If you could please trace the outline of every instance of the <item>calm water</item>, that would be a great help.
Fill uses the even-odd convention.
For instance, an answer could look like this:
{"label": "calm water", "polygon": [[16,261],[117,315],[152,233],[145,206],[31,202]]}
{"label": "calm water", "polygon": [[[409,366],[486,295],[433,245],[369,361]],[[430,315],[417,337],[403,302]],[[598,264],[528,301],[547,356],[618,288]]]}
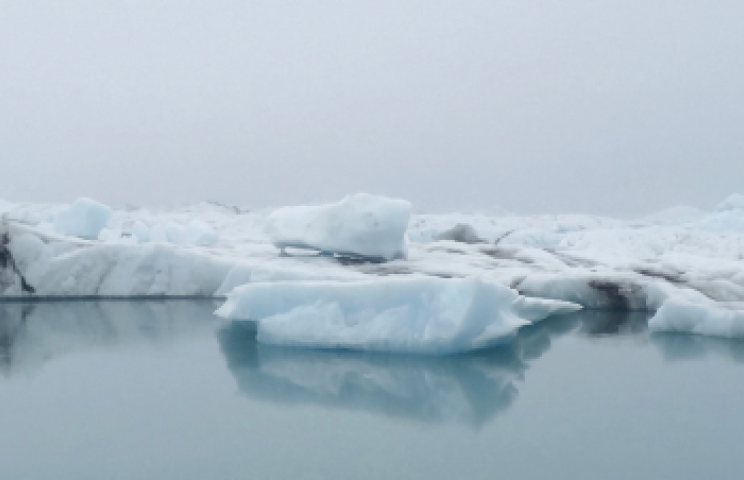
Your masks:
{"label": "calm water", "polygon": [[578,479],[744,479],[744,343],[677,335],[648,335],[645,315],[589,312],[551,319],[523,331],[511,347],[468,356],[427,358],[281,349],[256,345],[254,328],[247,324],[224,324],[210,314],[216,306],[212,301],[121,302],[0,303],[0,469],[6,479],[364,479],[555,478]]}

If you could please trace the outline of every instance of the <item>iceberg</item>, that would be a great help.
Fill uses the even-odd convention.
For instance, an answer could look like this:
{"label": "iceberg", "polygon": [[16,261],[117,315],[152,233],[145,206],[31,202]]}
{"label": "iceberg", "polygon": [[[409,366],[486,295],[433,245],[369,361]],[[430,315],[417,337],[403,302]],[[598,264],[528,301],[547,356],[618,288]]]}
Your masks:
{"label": "iceberg", "polygon": [[[703,217],[685,207],[672,208],[652,218],[621,220],[589,215],[491,215],[466,213],[412,214],[409,202],[359,194],[332,205],[275,209],[248,209],[205,203],[160,209],[146,208],[115,210],[83,199],[74,206],[0,202],[0,298],[186,296],[222,297],[244,284],[302,282],[368,282],[429,279],[458,281],[473,277],[509,288],[530,299],[514,301],[514,312],[520,303],[535,304],[537,298],[575,303],[587,308],[624,311],[658,311],[667,301],[731,310],[732,302],[744,302],[744,195],[734,195]],[[276,248],[311,248],[326,255],[277,255]],[[473,232],[488,243],[462,243],[474,240]],[[525,310],[520,310],[519,318],[532,320]],[[436,241],[437,235],[450,236],[449,240]]]}
{"label": "iceberg", "polygon": [[98,297],[185,296],[198,297],[213,296],[231,268],[231,262],[210,256],[202,252],[160,244],[145,243],[91,242],[44,235],[29,227],[21,225],[0,225],[0,237],[4,242],[0,247],[0,297]]}
{"label": "iceberg", "polygon": [[68,236],[77,237],[83,239],[92,240],[96,239],[101,231],[107,224],[112,214],[112,208],[88,198],[80,198],[73,205],[57,214],[54,219],[54,228],[57,233]]}
{"label": "iceberg", "polygon": [[341,255],[361,257],[377,260],[390,260],[406,257],[405,235],[409,222],[411,206],[407,201],[365,194],[357,194],[347,197],[338,203],[319,206],[286,207],[276,210],[269,216],[265,230],[270,240],[277,248],[284,249],[288,247],[314,250]]}
{"label": "iceberg", "polygon": [[454,279],[428,278],[383,279],[355,282],[311,282],[252,283],[237,288],[228,294],[226,302],[215,314],[231,320],[255,320],[259,322],[257,337],[260,343],[277,345],[426,354],[446,354],[470,351],[510,342],[520,327],[551,315],[578,311],[580,306],[567,302],[525,298],[510,288],[476,278]]}
{"label": "iceberg", "polygon": [[744,304],[740,303],[727,304],[723,303],[714,304],[698,303],[692,303],[679,300],[668,300],[649,321],[649,329],[658,332],[680,332],[719,337],[736,338],[744,338]]}

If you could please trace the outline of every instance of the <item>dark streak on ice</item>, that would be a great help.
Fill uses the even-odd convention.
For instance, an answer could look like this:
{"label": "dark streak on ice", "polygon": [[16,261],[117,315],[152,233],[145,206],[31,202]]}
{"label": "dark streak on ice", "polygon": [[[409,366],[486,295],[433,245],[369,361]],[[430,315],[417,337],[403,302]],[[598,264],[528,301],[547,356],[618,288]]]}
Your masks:
{"label": "dark streak on ice", "polygon": [[681,274],[676,275],[672,274],[655,271],[648,269],[641,268],[634,271],[640,274],[646,276],[655,278],[659,278],[674,284],[684,284],[685,280],[683,279]]}
{"label": "dark streak on ice", "polygon": [[604,296],[604,300],[603,304],[608,308],[620,310],[629,310],[631,306],[631,302],[629,295],[634,289],[635,285],[599,280],[592,280],[588,282],[588,286],[592,288]]}
{"label": "dark streak on ice", "polygon": [[589,268],[597,266],[597,262],[590,260],[582,258],[577,258],[564,253],[561,253],[551,249],[546,249],[546,251],[554,256],[565,264],[570,267],[582,267]]}
{"label": "dark streak on ice", "polygon": [[379,275],[383,276],[392,275],[408,275],[412,273],[411,270],[405,267],[398,267],[391,266],[387,267],[380,267],[368,269],[363,270],[363,273],[368,274]]}
{"label": "dark streak on ice", "polygon": [[506,232],[496,239],[493,243],[493,245],[497,245],[508,236],[515,231],[517,230],[513,229]]}
{"label": "dark streak on ice", "polygon": [[339,264],[346,266],[355,266],[359,265],[376,264],[381,262],[375,261],[365,258],[361,257],[353,257],[341,256],[339,257],[335,257]]}
{"label": "dark streak on ice", "polygon": [[[34,294],[35,290],[25,279],[19,270],[8,247],[10,240],[9,234],[7,232],[0,235],[0,271],[6,271],[9,269],[19,277],[21,282],[22,290],[27,293]],[[1,276],[0,279],[0,288],[4,289],[8,288],[11,284],[3,284]]]}

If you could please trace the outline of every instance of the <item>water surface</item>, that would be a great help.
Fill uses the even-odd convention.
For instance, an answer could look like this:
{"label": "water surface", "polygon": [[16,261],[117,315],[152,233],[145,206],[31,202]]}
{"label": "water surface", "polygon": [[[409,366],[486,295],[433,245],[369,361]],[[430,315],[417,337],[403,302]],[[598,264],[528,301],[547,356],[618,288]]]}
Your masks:
{"label": "water surface", "polygon": [[276,348],[255,343],[255,326],[248,323],[224,323],[213,316],[214,301],[137,301],[17,303],[0,304],[0,458],[4,478],[23,479],[230,479],[247,478],[360,479],[387,478],[423,479],[482,478],[655,479],[744,478],[744,457],[739,446],[744,436],[744,343],[682,335],[650,335],[646,328],[647,315],[589,311],[551,319],[522,330],[513,345],[470,355],[437,358]]}

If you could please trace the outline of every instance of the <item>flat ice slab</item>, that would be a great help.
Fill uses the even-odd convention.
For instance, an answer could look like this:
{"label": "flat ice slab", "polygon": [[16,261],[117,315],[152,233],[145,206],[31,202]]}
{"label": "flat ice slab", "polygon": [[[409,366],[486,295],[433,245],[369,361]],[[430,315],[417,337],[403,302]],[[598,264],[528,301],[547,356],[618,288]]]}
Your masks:
{"label": "flat ice slab", "polygon": [[649,321],[649,328],[654,331],[679,332],[731,338],[744,338],[744,304],[699,304],[676,300],[668,300]]}
{"label": "flat ice slab", "polygon": [[338,203],[318,206],[283,207],[275,211],[270,215],[266,224],[265,231],[274,245],[281,249],[288,247],[310,249],[324,252],[384,260],[389,260],[406,257],[405,235],[409,222],[411,206],[407,201],[365,194],[355,194],[347,197]]}
{"label": "flat ice slab", "polygon": [[469,351],[511,341],[520,327],[550,315],[580,310],[580,306],[566,302],[525,298],[510,288],[476,278],[454,279],[426,278],[402,278],[345,283],[337,282],[296,282],[247,284],[228,293],[228,301],[215,313],[226,318],[236,320],[258,320],[258,342],[277,345],[430,354],[443,354]]}

